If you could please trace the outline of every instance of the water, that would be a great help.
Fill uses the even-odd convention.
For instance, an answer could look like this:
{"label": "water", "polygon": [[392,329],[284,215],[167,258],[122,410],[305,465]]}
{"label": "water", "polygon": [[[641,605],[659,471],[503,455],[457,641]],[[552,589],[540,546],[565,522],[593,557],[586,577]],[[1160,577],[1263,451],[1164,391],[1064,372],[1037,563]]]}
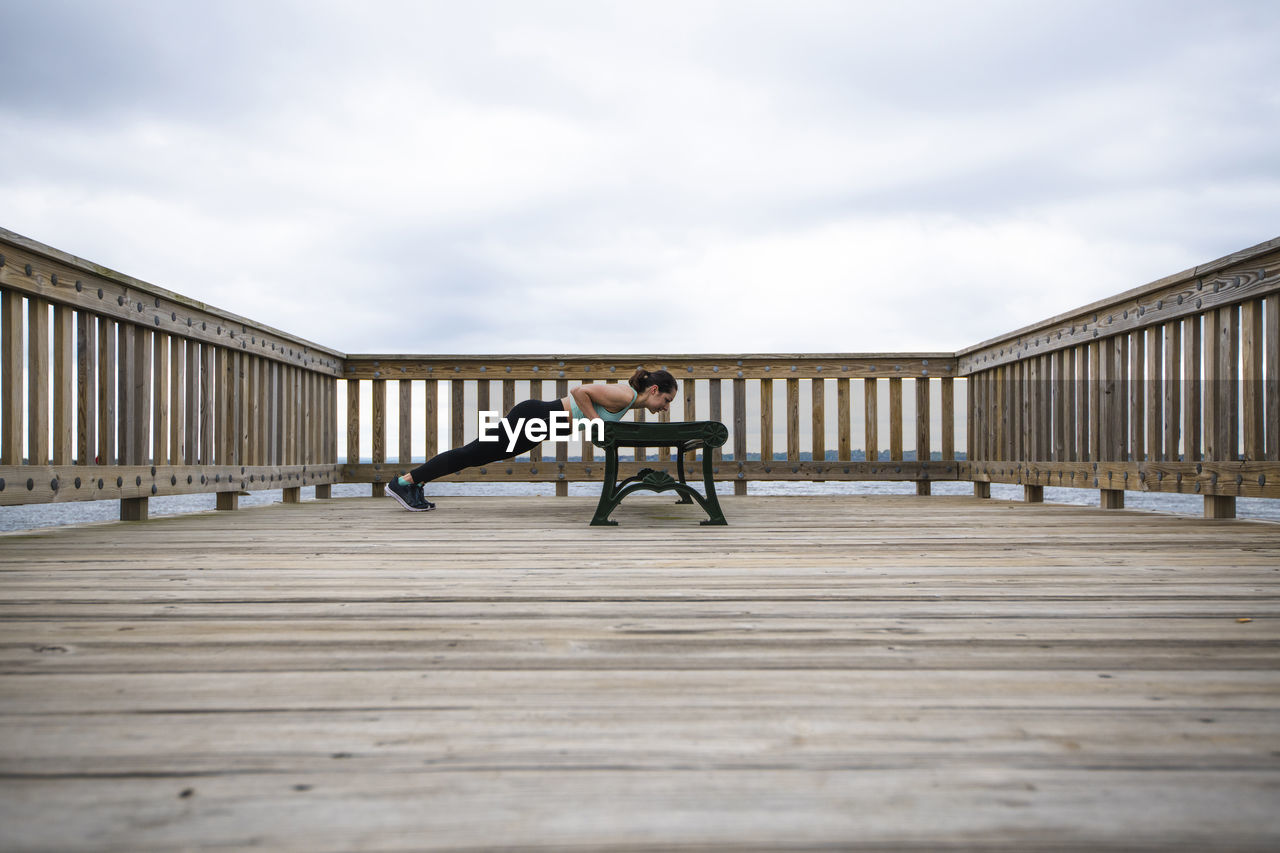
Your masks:
{"label": "water", "polygon": [[[119,501],[113,500],[0,507],[0,532],[56,526],[119,521]],[[748,495],[915,495],[914,482],[802,482],[780,481],[748,483]],[[1125,492],[1125,509],[1198,517],[1203,515],[1203,498],[1195,495]],[[446,484],[432,484],[427,491],[432,499],[463,495],[555,495],[554,483]],[[151,498],[148,513],[153,517],[216,511],[214,494],[197,494]],[[1280,500],[1257,498],[1237,498],[1237,517],[1280,523]],[[1099,506],[1097,490],[1045,487],[1045,502],[1082,506]],[[241,495],[239,504],[242,509],[282,502],[281,490],[260,490]],[[933,494],[972,496],[971,482],[933,482]],[[1021,501],[1023,492],[1020,485],[992,484],[992,499]],[[371,492],[368,484],[344,484],[333,486],[333,497],[367,497]],[[600,483],[569,483],[569,495],[596,496],[600,493]],[[314,486],[301,489],[303,500],[314,500]],[[719,484],[719,494],[733,494],[728,482]]]}

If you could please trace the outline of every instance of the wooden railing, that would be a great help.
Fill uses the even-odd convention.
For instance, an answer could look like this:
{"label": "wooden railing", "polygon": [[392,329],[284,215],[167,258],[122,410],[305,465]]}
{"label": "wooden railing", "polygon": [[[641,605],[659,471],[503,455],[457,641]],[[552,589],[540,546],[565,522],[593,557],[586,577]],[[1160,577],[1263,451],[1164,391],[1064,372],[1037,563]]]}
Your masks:
{"label": "wooden railing", "polygon": [[1280,238],[959,352],[959,374],[968,378],[969,446],[960,478],[975,481],[980,494],[989,482],[1022,483],[1030,500],[1041,499],[1044,486],[1097,488],[1104,507],[1122,507],[1125,489],[1205,495],[1206,516],[1231,517],[1237,496],[1280,497],[1280,397]]}
{"label": "wooden railing", "polygon": [[[916,480],[919,493],[928,493],[930,481],[955,479],[955,358],[949,354],[915,354],[764,355],[422,356],[348,355],[345,361],[348,460],[360,459],[363,434],[370,438],[371,463],[346,465],[346,481],[380,483],[425,457],[473,438],[478,411],[505,411],[521,399],[564,397],[574,385],[626,381],[637,366],[667,370],[680,380],[680,393],[663,419],[724,421],[731,431],[725,450],[717,452],[716,479],[732,480],[741,494],[751,480]],[[568,482],[600,479],[602,462],[589,443],[557,443],[550,457],[537,447],[528,457],[464,472],[449,479],[466,482],[556,482],[558,494],[567,494]],[[396,403],[396,453],[388,444],[388,382]],[[413,434],[425,435],[424,453],[414,453]],[[854,435],[865,450],[864,460],[854,460]],[[621,469],[627,477],[643,465],[635,459]],[[785,438],[785,447],[774,447],[774,431]],[[628,418],[643,419],[647,413],[635,410]],[[439,425],[446,406],[445,429]],[[661,462],[667,450],[653,456]]]}
{"label": "wooden railing", "polygon": [[283,488],[286,500],[296,500],[301,485],[326,487],[340,479],[334,428],[337,377],[341,374],[341,354],[82,260],[0,228],[0,504],[119,498],[123,519],[146,518],[149,497],[214,491],[219,508],[234,508],[241,490]]}
{"label": "wooden railing", "polygon": [[[241,490],[282,488],[286,501],[297,501],[300,487],[313,484],[322,498],[333,483],[372,483],[374,495],[391,476],[474,436],[478,411],[505,411],[521,399],[563,397],[576,384],[626,381],[636,366],[667,369],[682,382],[668,418],[721,420],[730,428],[730,441],[716,456],[716,476],[744,494],[747,482],[765,480],[911,480],[924,495],[934,480],[973,480],[978,495],[988,495],[991,482],[1022,484],[1029,500],[1042,500],[1045,485],[1099,489],[1103,506],[1122,506],[1125,489],[1203,494],[1209,516],[1232,516],[1236,496],[1280,497],[1280,238],[957,353],[837,354],[475,356],[345,355],[106,269],[0,229],[0,505],[117,498],[124,518],[145,518],[150,496],[214,492],[219,508],[234,508]],[[450,479],[471,482],[551,482],[565,495],[570,482],[600,479],[603,460],[589,442],[547,444],[520,458],[463,472]],[[666,454],[641,451],[622,470],[622,477]]]}

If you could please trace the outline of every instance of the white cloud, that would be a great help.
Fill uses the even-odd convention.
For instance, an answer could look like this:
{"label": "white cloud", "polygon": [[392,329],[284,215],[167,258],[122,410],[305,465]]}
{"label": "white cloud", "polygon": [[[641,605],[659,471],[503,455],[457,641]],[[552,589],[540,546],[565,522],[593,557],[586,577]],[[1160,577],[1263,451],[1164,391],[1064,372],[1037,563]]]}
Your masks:
{"label": "white cloud", "polygon": [[[0,55],[0,71],[11,84],[0,97],[0,185],[5,227],[205,301],[346,351],[785,351],[953,349],[1274,236],[1280,212],[1278,25],[1267,3],[786,3],[223,3],[204,8],[106,0],[8,8],[11,49]],[[50,64],[35,49],[55,32],[66,49]]]}

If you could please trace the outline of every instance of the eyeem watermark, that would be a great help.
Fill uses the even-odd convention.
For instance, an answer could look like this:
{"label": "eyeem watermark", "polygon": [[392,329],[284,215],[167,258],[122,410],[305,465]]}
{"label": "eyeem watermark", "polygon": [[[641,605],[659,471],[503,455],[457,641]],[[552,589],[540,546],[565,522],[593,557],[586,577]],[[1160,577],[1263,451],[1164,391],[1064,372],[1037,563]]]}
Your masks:
{"label": "eyeem watermark", "polygon": [[479,440],[489,442],[502,441],[502,436],[494,433],[495,427],[501,427],[501,432],[507,435],[507,452],[514,452],[520,435],[535,443],[549,440],[556,442],[569,442],[580,438],[591,441],[604,441],[604,422],[601,418],[581,419],[571,423],[569,412],[560,411],[551,413],[550,424],[539,419],[518,418],[513,424],[502,418],[500,413],[493,411],[480,411],[479,416]]}

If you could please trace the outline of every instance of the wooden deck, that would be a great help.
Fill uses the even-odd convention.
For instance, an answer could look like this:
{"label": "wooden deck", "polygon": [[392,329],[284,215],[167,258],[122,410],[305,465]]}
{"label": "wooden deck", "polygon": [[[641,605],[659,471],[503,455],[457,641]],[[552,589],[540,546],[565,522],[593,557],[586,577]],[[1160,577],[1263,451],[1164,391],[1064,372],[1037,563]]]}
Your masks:
{"label": "wooden deck", "polygon": [[452,498],[433,513],[405,514],[389,500],[349,499],[0,536],[0,850],[241,848],[324,850],[691,848],[1277,849],[1280,835],[1280,525],[945,497],[723,498],[729,528],[698,527],[699,509],[644,495],[621,506],[616,529],[588,528],[593,498]]}

